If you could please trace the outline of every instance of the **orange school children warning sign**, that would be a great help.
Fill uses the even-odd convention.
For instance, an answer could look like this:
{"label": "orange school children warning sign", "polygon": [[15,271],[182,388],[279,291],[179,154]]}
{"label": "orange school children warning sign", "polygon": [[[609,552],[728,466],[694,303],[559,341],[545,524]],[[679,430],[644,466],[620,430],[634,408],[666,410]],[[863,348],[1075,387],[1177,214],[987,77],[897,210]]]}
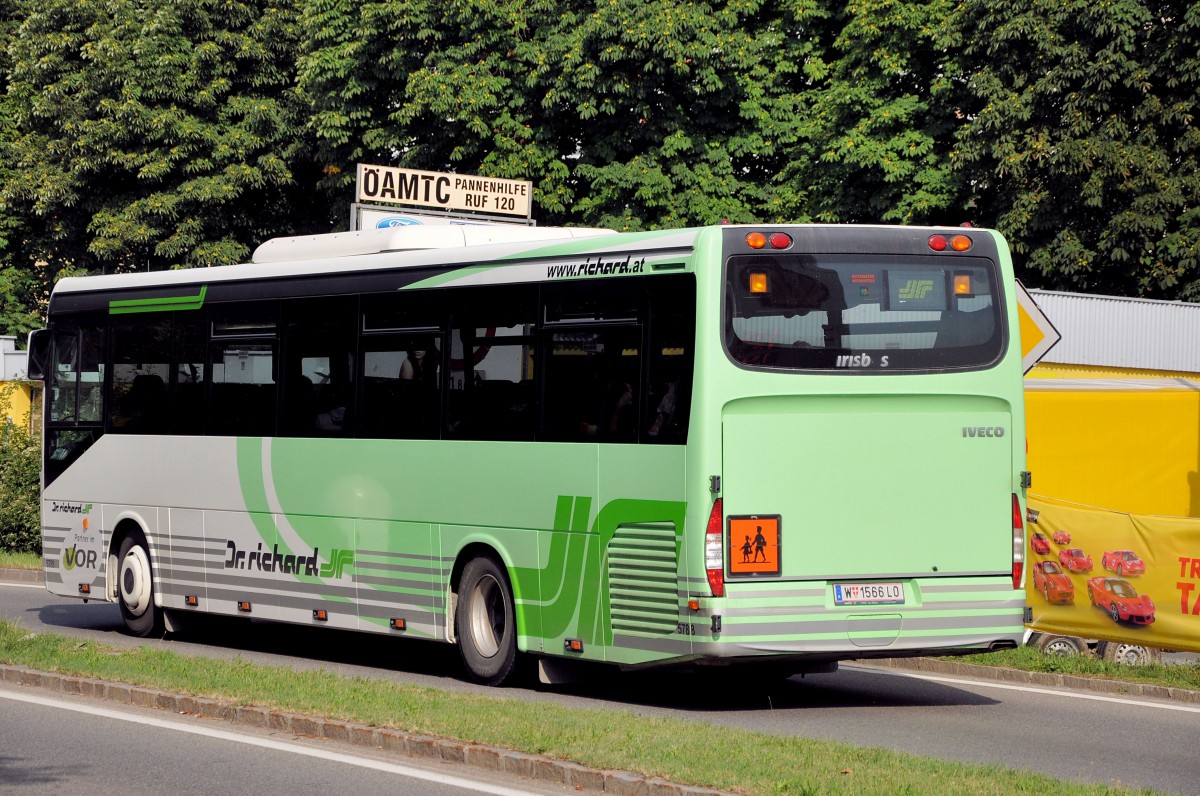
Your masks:
{"label": "orange school children warning sign", "polygon": [[746,516],[732,516],[728,518],[728,531],[727,548],[730,554],[729,571],[732,576],[780,575],[781,515],[750,515]]}

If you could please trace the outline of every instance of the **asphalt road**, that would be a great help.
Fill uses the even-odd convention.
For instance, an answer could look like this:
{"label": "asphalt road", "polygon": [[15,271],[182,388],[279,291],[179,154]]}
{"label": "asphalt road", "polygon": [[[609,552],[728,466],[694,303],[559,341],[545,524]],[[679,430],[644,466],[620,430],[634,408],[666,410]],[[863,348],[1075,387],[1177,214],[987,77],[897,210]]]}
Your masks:
{"label": "asphalt road", "polygon": [[44,695],[25,689],[0,686],[0,793],[41,794],[83,793],[162,794],[209,796],[252,793],[413,794],[417,796],[522,796],[530,793],[565,794],[564,787],[531,789],[534,783],[492,782],[469,779],[457,768],[397,759],[328,741],[310,741],[267,731],[235,727],[219,721],[170,715],[163,712],[75,697],[68,700],[59,695]]}
{"label": "asphalt road", "polygon": [[[736,675],[716,681],[677,672],[658,674],[610,674],[587,684],[544,690],[531,683],[497,692],[465,682],[455,650],[447,645],[231,620],[204,626],[187,636],[149,642],[188,655],[246,658],[268,664],[307,668],[475,692],[498,693],[570,706],[619,707],[644,715],[669,715],[689,720],[792,736],[830,739],[959,761],[997,764],[1042,772],[1062,779],[1149,788],[1170,793],[1200,793],[1200,762],[1194,753],[1200,706],[945,677],[901,673],[844,665],[838,673],[774,682],[739,680]],[[116,605],[79,602],[51,595],[43,589],[0,584],[0,616],[34,630],[51,630],[125,648],[148,642],[124,636]]]}

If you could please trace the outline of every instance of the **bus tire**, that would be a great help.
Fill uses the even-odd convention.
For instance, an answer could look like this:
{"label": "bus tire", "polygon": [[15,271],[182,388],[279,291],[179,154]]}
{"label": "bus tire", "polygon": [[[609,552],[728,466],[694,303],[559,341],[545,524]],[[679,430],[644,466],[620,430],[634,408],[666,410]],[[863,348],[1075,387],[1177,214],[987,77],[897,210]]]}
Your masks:
{"label": "bus tire", "polygon": [[1102,641],[1097,644],[1097,655],[1107,661],[1122,665],[1144,665],[1162,663],[1162,653],[1161,649],[1140,645],[1121,642]]}
{"label": "bus tire", "polygon": [[138,530],[123,538],[117,560],[118,602],[127,631],[134,636],[145,637],[155,633],[161,626],[161,613],[154,601],[153,584],[153,572],[147,544],[144,537]]}
{"label": "bus tire", "polygon": [[512,593],[507,574],[490,556],[472,559],[466,566],[460,579],[455,620],[455,629],[458,647],[464,664],[472,680],[487,685],[500,685],[513,673],[516,660],[516,627]]}

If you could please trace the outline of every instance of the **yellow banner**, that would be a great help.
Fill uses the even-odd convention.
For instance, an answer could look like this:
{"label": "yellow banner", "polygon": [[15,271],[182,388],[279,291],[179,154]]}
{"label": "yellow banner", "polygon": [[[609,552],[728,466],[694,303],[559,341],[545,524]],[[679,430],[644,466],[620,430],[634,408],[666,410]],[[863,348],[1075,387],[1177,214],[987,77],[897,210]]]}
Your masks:
{"label": "yellow banner", "polygon": [[1138,644],[1172,650],[1200,651],[1200,519],[1117,513],[1029,495],[1027,598],[1034,617],[1029,626],[1035,631]]}

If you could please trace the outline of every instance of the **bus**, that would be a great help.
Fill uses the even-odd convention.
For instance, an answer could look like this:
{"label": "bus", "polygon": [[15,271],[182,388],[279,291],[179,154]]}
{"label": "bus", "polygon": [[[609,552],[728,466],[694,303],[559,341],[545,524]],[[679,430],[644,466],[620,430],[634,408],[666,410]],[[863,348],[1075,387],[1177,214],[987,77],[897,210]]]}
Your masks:
{"label": "bus", "polygon": [[1000,234],[986,229],[827,225],[728,225],[632,233],[557,228],[476,228],[450,225],[268,240],[246,265],[62,279],[49,298],[48,325],[31,339],[31,373],[45,380],[43,538],[45,584],[53,594],[118,603],[128,632],[140,636],[172,631],[197,612],[440,641],[456,645],[469,678],[490,685],[509,680],[519,655],[537,661],[544,682],[562,681],[583,661],[620,667],[762,665],[789,673],[832,671],[843,660],[975,653],[1017,646],[1024,628],[1025,447],[1021,357],[1011,253]]}

